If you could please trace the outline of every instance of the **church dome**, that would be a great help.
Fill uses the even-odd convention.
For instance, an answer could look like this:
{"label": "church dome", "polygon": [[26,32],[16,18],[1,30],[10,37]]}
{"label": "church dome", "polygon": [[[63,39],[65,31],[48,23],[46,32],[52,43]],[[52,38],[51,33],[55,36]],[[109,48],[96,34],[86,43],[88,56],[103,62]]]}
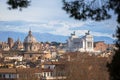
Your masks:
{"label": "church dome", "polygon": [[33,36],[31,31],[29,31],[29,33],[24,40],[24,43],[36,43],[37,41],[34,36]]}

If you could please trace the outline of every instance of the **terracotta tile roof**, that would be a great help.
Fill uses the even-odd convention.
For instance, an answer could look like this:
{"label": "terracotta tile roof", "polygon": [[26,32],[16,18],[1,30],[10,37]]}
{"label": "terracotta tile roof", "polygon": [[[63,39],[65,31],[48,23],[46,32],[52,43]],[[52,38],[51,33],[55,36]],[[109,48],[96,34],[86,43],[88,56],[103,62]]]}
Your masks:
{"label": "terracotta tile roof", "polygon": [[0,73],[17,73],[16,69],[13,69],[9,68],[11,69],[7,68],[2,68],[1,70],[0,68]]}
{"label": "terracotta tile roof", "polygon": [[24,68],[20,69],[22,68],[17,68],[17,72],[19,73],[23,72],[27,73],[26,72],[39,73],[41,72],[41,69],[37,68]]}
{"label": "terracotta tile roof", "polygon": [[47,62],[42,63],[42,64],[46,65],[44,64],[49,65],[59,65],[63,63],[59,62],[55,61],[56,62],[52,61]]}
{"label": "terracotta tile roof", "polygon": [[53,70],[46,68],[48,69],[42,69],[42,72],[53,72]]}
{"label": "terracotta tile roof", "polygon": [[14,68],[1,68],[0,71],[0,73],[16,73],[27,72],[40,73],[41,71],[41,69],[37,68],[27,68],[23,69],[19,68],[15,69],[16,68],[12,69]]}

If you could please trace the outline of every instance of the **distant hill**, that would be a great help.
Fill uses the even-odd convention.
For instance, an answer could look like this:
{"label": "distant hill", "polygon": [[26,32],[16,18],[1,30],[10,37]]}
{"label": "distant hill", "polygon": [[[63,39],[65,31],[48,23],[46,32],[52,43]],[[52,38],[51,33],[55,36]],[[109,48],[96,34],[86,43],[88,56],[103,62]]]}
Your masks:
{"label": "distant hill", "polygon": [[[66,42],[66,41],[68,37],[66,36],[55,35],[47,33],[40,33],[34,32],[32,33],[33,35],[37,40],[37,41],[44,42],[48,41],[53,42],[51,41],[62,42]],[[18,38],[23,42],[25,37],[29,34],[27,33],[16,32],[10,31],[0,31],[0,41],[7,41],[7,38],[10,37],[14,39],[15,42]]]}
{"label": "distant hill", "polygon": [[[49,41],[50,42],[54,41],[59,42],[66,42],[66,41],[68,38],[68,36],[55,35],[47,33],[41,33],[33,32],[33,36],[38,40],[36,41],[44,42]],[[14,39],[15,42],[18,38],[23,42],[25,37],[26,37],[28,33],[17,32],[9,31],[0,31],[0,41],[7,41],[7,38],[10,37]],[[105,41],[105,43],[111,43],[109,44],[113,43],[114,40],[112,38],[103,36],[94,36],[94,40],[95,42],[98,41]]]}
{"label": "distant hill", "polygon": [[95,42],[99,41],[103,41],[108,44],[113,44],[114,43],[114,39],[110,38],[111,37],[101,36],[94,36],[94,40]]}

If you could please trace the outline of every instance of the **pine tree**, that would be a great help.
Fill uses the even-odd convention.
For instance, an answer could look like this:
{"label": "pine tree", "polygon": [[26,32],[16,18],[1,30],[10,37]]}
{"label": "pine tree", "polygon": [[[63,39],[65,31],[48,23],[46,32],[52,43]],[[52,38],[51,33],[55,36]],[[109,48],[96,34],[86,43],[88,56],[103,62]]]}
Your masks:
{"label": "pine tree", "polygon": [[120,27],[117,27],[116,34],[117,35],[115,35],[117,39],[115,45],[116,45],[115,54],[113,56],[111,63],[108,63],[107,65],[110,77],[110,80],[120,80]]}
{"label": "pine tree", "polygon": [[27,8],[30,4],[31,1],[27,0],[8,0],[7,3],[9,6],[8,8],[11,10],[12,9],[17,9],[22,10],[22,8]]}

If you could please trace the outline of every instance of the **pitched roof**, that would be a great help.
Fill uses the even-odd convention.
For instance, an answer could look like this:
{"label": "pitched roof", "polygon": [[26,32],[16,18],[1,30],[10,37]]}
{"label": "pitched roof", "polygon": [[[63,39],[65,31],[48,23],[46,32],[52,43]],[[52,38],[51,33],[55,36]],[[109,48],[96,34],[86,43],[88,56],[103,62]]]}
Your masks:
{"label": "pitched roof", "polygon": [[46,68],[48,69],[42,69],[42,72],[53,72],[53,70]]}
{"label": "pitched roof", "polygon": [[41,64],[48,65],[58,65],[63,64],[61,62],[53,61],[47,61],[49,62],[44,62]]}
{"label": "pitched roof", "polygon": [[0,68],[0,73],[17,73],[16,69],[6,68],[2,68],[1,70]]}

